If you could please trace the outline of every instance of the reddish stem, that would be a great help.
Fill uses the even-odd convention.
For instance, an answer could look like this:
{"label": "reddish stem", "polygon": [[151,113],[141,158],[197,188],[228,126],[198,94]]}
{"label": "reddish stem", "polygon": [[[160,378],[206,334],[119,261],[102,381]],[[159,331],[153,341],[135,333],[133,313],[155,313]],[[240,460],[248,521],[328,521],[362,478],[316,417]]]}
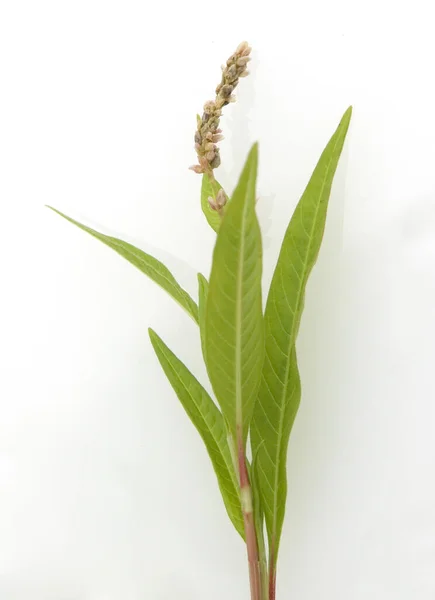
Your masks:
{"label": "reddish stem", "polygon": [[271,565],[269,576],[269,600],[275,600],[276,596],[276,571],[273,565]]}

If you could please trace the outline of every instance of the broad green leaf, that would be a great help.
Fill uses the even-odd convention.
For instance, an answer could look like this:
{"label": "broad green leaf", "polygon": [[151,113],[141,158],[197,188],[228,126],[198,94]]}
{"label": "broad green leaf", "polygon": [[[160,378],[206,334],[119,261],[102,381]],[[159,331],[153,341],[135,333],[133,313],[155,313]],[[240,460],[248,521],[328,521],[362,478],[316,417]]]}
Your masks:
{"label": "broad green leaf", "polygon": [[200,273],[198,273],[198,278],[199,300],[198,305],[199,323],[201,342],[202,351],[205,361],[205,311],[209,285],[207,279]]}
{"label": "broad green leaf", "polygon": [[239,494],[238,482],[229,446],[227,442],[227,434],[222,415],[206,391],[191,373],[151,328],[149,332],[150,338],[158,359],[168,379],[185,410],[204,442],[214,468],[227,512],[238,533],[244,538],[244,527]]}
{"label": "broad green leaf", "polygon": [[215,180],[211,181],[207,174],[204,174],[202,178],[201,195],[201,204],[202,210],[209,224],[214,231],[218,233],[222,219],[218,212],[214,211],[210,206],[208,200],[209,196],[215,198],[218,192],[223,187]]}
{"label": "broad green leaf", "polygon": [[251,441],[254,454],[258,449],[258,478],[268,534],[271,569],[275,569],[276,561],[285,509],[287,485],[286,474],[286,458],[289,437],[299,404],[301,392],[295,344],[303,308],[306,283],[319,252],[324,230],[331,187],[351,118],[351,107],[344,115],[336,131],[327,145],[296,208],[285,235],[269,292],[265,312],[265,357],[261,383],[251,428]]}
{"label": "broad green leaf", "polygon": [[155,258],[132,245],[122,240],[98,232],[78,222],[52,207],[47,206],[52,210],[70,222],[99,240],[111,248],[149,277],[160,286],[192,317],[194,321],[198,323],[198,308],[196,304],[190,296],[177,282],[165,265]]}
{"label": "broad green leaf", "polygon": [[260,231],[255,211],[255,189],[257,170],[257,145],[253,145],[238,184],[220,227],[214,251],[206,310],[205,331],[206,362],[210,380],[234,439],[238,439],[237,428],[242,434],[245,442],[259,385],[264,354],[264,332],[261,295],[262,252]]}

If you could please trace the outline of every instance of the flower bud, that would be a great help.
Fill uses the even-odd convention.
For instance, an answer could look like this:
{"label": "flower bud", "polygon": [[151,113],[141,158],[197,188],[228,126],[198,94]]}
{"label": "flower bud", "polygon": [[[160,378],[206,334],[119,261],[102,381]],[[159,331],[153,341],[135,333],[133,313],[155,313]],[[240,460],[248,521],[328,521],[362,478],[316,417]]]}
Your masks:
{"label": "flower bud", "polygon": [[208,199],[207,200],[209,205],[212,210],[217,211],[219,210],[217,205],[212,197],[208,197]]}
{"label": "flower bud", "polygon": [[218,192],[217,196],[216,197],[216,204],[219,209],[221,209],[225,206],[227,202],[227,198],[225,193],[223,189],[221,188]]}
{"label": "flower bud", "polygon": [[201,166],[199,165],[193,165],[188,168],[198,174],[202,174],[204,172]]}
{"label": "flower bud", "polygon": [[234,88],[232,85],[226,84],[221,88],[220,93],[225,99],[229,97],[231,94]]}
{"label": "flower bud", "polygon": [[211,162],[210,160],[210,166],[214,169],[219,167],[221,163],[221,159],[219,154],[218,151],[216,151],[215,156]]}
{"label": "flower bud", "polygon": [[250,52],[250,48],[248,42],[244,41],[238,45],[238,46],[236,50],[236,54],[240,54],[241,56],[248,48]]}

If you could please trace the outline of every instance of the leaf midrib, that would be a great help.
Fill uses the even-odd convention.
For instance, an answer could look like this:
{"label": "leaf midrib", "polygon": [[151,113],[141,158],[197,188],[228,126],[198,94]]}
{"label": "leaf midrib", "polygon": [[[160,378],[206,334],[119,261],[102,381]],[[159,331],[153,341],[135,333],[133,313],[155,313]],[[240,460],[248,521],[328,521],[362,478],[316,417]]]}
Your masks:
{"label": "leaf midrib", "polygon": [[[282,432],[284,423],[285,401],[287,395],[289,380],[289,375],[291,360],[291,349],[295,342],[295,335],[298,312],[305,281],[305,274],[307,269],[315,225],[320,207],[320,200],[317,205],[309,238],[309,245],[303,265],[303,277],[301,277],[300,284],[297,296],[296,309],[290,335],[287,353],[288,358],[286,365],[283,393],[281,395],[279,424],[278,429],[278,442],[276,446],[276,458],[275,465],[273,509],[272,543],[271,547],[274,547],[276,539],[277,510],[278,498],[277,490],[280,458],[280,449],[282,438]],[[341,138],[341,134],[337,139],[334,145],[332,155],[328,163],[321,190],[319,194],[320,199],[323,193],[336,147]]]}
{"label": "leaf midrib", "polygon": [[[191,399],[199,412],[203,421],[220,451],[220,454],[222,457],[230,475],[230,481],[234,484],[234,480],[231,473],[233,466],[232,461],[229,465],[225,456],[221,450],[219,441],[215,436],[212,429],[210,428],[205,419],[202,415],[201,411],[194,397],[190,392],[188,386],[187,388],[185,384],[178,373],[171,364],[169,360],[164,346],[158,341],[160,349],[166,360],[169,367],[172,371],[179,382]],[[239,494],[236,486],[234,486],[236,491],[235,495],[239,498]]]}
{"label": "leaf midrib", "polygon": [[[198,320],[192,309],[192,305],[193,301],[185,290],[176,282],[171,273],[163,273],[155,266],[147,262],[141,254],[146,254],[152,261],[156,261],[164,269],[166,269],[165,265],[155,258],[141,250],[136,248],[127,242],[124,242],[113,237],[99,232],[94,232],[85,226],[81,226],[84,230],[95,238],[107,244],[107,240],[115,247],[115,251],[122,256],[124,253],[123,244],[128,245],[128,250],[142,267],[148,270],[156,276],[161,278],[172,291],[174,300],[181,306],[197,324]],[[189,309],[183,305],[182,301],[180,297],[189,304]]]}
{"label": "leaf midrib", "polygon": [[[244,256],[246,224],[246,215],[249,198],[245,198],[242,215],[241,232],[240,241],[241,239],[237,270],[238,276],[237,281],[236,312],[236,359],[235,363],[236,367],[236,435],[237,433],[237,428],[240,427],[240,433],[243,439],[243,400],[241,386],[241,333],[242,311],[242,303],[241,299],[242,293],[243,260]],[[249,179],[246,190],[246,196],[249,192]]]}
{"label": "leaf midrib", "polygon": [[[142,272],[144,268],[157,277],[161,278],[172,292],[172,296],[179,306],[184,309],[193,320],[198,324],[197,306],[186,290],[181,287],[166,266],[158,259],[127,242],[92,229],[89,227],[66,215],[57,209],[49,205],[45,205],[51,210],[93,237],[113,249],[116,253],[127,260]],[[148,257],[151,262],[155,262],[164,272],[159,271],[157,267],[146,262],[142,254]],[[142,267],[137,264],[132,263],[126,256],[129,251],[131,254]],[[169,293],[167,288],[166,288],[154,278],[154,281]],[[154,277],[147,275],[152,279]]]}
{"label": "leaf midrib", "polygon": [[[123,243],[129,246],[129,250],[138,262],[140,264],[145,268],[159,277],[172,289],[174,294],[182,296],[186,300],[190,302],[192,300],[184,289],[179,286],[176,281],[173,280],[172,274],[165,274],[158,270],[158,268],[146,262],[146,261],[141,255],[142,251],[131,246],[128,242],[122,242],[116,238],[102,234],[95,235],[86,228],[86,232],[90,233],[92,236],[104,242],[104,239],[109,240],[117,248],[123,251],[122,243]],[[152,260],[159,262],[156,258],[151,256],[144,252]],[[177,298],[174,297],[177,303],[185,309]],[[195,319],[192,313],[189,312],[190,316]],[[121,251],[116,253],[121,254]],[[161,266],[165,268],[163,264]]]}

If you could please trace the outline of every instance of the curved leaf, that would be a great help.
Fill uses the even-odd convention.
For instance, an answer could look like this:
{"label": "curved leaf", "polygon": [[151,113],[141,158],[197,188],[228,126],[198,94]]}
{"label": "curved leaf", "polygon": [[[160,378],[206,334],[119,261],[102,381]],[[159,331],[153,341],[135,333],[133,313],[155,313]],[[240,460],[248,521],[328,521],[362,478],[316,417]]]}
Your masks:
{"label": "curved leaf", "polygon": [[208,200],[209,197],[215,198],[218,192],[222,187],[215,179],[212,183],[207,174],[204,174],[202,178],[201,195],[201,208],[209,224],[214,231],[218,232],[222,221],[222,217],[210,207]]}
{"label": "curved leaf", "polygon": [[245,442],[260,380],[264,353],[264,334],[261,295],[262,252],[260,231],[255,211],[255,188],[257,171],[258,151],[255,144],[250,152],[238,184],[220,227],[214,251],[206,311],[205,332],[206,363],[211,382],[224,416],[236,440],[238,428]]}
{"label": "curved leaf", "polygon": [[209,285],[207,279],[200,273],[198,273],[198,289],[199,293],[198,298],[199,298],[198,307],[199,323],[201,342],[202,352],[205,361],[205,312]]}
{"label": "curved leaf", "polygon": [[206,391],[191,373],[151,328],[149,332],[150,338],[158,359],[167,377],[185,410],[194,425],[203,439],[214,468],[223,499],[229,516],[239,534],[244,538],[244,526],[238,487],[238,483],[229,446],[227,442],[227,434],[222,415]]}
{"label": "curved leaf", "polygon": [[69,217],[51,206],[47,206],[52,210],[70,222],[99,240],[111,248],[149,277],[167,292],[192,317],[194,321],[198,323],[198,308],[196,304],[190,296],[178,283],[165,265],[155,258],[132,245],[119,239],[105,235],[86,226]]}
{"label": "curved leaf", "polygon": [[351,107],[344,115],[336,131],[326,147],[296,208],[285,235],[268,296],[265,313],[265,342],[266,350],[261,383],[253,417],[251,436],[253,452],[258,452],[258,479],[269,539],[270,567],[272,574],[275,567],[285,509],[287,484],[286,475],[286,459],[289,436],[300,401],[301,389],[296,357],[295,343],[302,314],[306,284],[312,268],[316,261],[323,236],[331,187],[351,118]]}

